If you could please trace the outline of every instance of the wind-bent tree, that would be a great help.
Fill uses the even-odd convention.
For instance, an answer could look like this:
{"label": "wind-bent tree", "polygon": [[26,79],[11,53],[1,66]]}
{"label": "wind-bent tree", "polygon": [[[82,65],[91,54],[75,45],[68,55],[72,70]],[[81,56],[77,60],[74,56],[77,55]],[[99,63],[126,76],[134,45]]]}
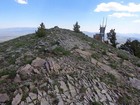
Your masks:
{"label": "wind-bent tree", "polygon": [[36,30],[36,34],[38,37],[42,37],[46,35],[46,31],[44,23],[42,23],[41,22],[40,27],[39,26],[37,32]]}
{"label": "wind-bent tree", "polygon": [[79,26],[77,21],[76,24],[75,24],[73,29],[74,31],[75,32],[79,33],[80,31],[80,24]]}
{"label": "wind-bent tree", "polygon": [[116,42],[117,38],[116,40],[116,34],[115,29],[111,29],[109,33],[107,33],[107,37],[110,42],[112,45],[112,46],[116,48],[116,47],[118,43]]}

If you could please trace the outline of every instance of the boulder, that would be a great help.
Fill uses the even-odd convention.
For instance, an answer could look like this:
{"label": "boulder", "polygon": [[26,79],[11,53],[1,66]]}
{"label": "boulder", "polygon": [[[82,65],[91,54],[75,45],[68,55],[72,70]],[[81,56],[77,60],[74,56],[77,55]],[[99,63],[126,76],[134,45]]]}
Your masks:
{"label": "boulder", "polygon": [[129,78],[130,81],[129,82],[132,86],[133,87],[140,90],[140,80],[136,78]]}
{"label": "boulder", "polygon": [[4,94],[0,94],[0,103],[5,103],[3,102],[9,101],[9,97],[6,93]]}
{"label": "boulder", "polygon": [[80,54],[83,58],[90,57],[91,55],[91,53],[87,51],[83,51],[80,49],[75,49],[76,52]]}
{"label": "boulder", "polygon": [[41,73],[36,69],[33,69],[34,73],[39,74]]}
{"label": "boulder", "polygon": [[29,97],[33,100],[37,99],[37,94],[33,93],[29,93]]}
{"label": "boulder", "polygon": [[30,75],[32,73],[33,67],[29,64],[28,64],[24,66],[17,71],[19,73],[23,75],[27,75],[26,74]]}
{"label": "boulder", "polygon": [[60,69],[60,65],[56,63],[53,59],[49,58],[45,63],[45,65],[44,65],[47,71],[58,71]]}
{"label": "boulder", "polygon": [[14,99],[13,97],[12,105],[18,105],[20,103],[22,98],[22,94],[20,94],[18,93],[15,97]]}
{"label": "boulder", "polygon": [[32,61],[31,65],[36,68],[38,68],[43,67],[46,61],[45,60],[38,57],[36,59]]}
{"label": "boulder", "polygon": [[14,82],[18,83],[22,82],[21,81],[20,75],[16,74],[16,77],[14,78]]}
{"label": "boulder", "polygon": [[42,98],[40,103],[42,104],[40,105],[49,105],[48,101],[44,98]]}

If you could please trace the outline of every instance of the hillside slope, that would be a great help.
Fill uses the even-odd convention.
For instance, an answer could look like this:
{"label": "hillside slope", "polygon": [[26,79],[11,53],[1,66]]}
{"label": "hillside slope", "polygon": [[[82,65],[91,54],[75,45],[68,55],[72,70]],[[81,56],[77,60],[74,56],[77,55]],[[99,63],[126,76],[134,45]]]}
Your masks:
{"label": "hillside slope", "polygon": [[23,36],[0,44],[0,104],[3,105],[67,105],[139,105],[140,103],[140,64],[140,59],[133,56],[127,53],[128,52],[121,51],[103,43],[97,41],[81,33],[76,33],[72,31],[56,27],[54,28],[46,30],[46,36],[41,38],[36,37],[35,34]]}

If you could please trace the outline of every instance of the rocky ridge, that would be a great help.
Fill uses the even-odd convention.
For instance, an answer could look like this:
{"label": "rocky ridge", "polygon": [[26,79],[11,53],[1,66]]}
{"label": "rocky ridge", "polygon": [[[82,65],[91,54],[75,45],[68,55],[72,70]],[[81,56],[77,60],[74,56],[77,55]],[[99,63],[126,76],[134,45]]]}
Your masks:
{"label": "rocky ridge", "polygon": [[35,37],[35,34],[25,36],[17,38],[13,40],[6,42],[0,44],[0,104],[3,105],[139,105],[140,101],[139,96],[140,98],[140,59],[133,56],[123,51],[114,48],[109,45],[99,42],[87,36],[82,33],[76,33],[69,30],[58,28],[60,27],[54,27],[54,28],[46,30],[46,36],[42,38]]}

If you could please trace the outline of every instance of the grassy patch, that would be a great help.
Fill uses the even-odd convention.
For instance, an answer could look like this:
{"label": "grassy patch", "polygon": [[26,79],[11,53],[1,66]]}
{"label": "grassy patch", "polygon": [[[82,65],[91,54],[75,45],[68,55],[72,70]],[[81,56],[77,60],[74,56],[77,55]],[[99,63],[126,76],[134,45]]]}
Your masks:
{"label": "grassy patch", "polygon": [[15,64],[15,62],[16,58],[14,57],[10,57],[5,60],[10,64]]}
{"label": "grassy patch", "polygon": [[132,99],[128,96],[123,96],[125,97],[119,97],[118,102],[120,103],[118,104],[125,105],[129,105],[131,103]]}
{"label": "grassy patch", "polygon": [[86,93],[86,89],[87,90],[84,86],[81,86],[80,90],[79,88],[79,93]]}
{"label": "grassy patch", "polygon": [[140,62],[139,60],[136,64],[139,68],[140,66]]}
{"label": "grassy patch", "polygon": [[97,60],[101,57],[101,55],[96,53],[94,53],[90,56],[93,58]]}
{"label": "grassy patch", "polygon": [[[12,91],[13,92],[15,92],[18,88],[18,84],[8,80],[4,81],[6,82],[0,84],[1,85],[0,92],[3,93],[8,93],[9,95],[13,95]],[[2,88],[2,86],[3,86],[3,87]]]}
{"label": "grassy patch", "polygon": [[57,46],[54,50],[53,48],[53,52],[52,50],[53,54],[61,56],[64,56],[62,55],[66,56],[70,55],[70,51],[67,50],[60,46],[58,48]]}
{"label": "grassy patch", "polygon": [[117,69],[117,67],[118,63],[116,62],[111,62],[110,65],[113,69]]}
{"label": "grassy patch", "polygon": [[28,93],[26,92],[24,92],[21,100],[24,101],[25,101],[28,96]]}
{"label": "grassy patch", "polygon": [[117,83],[117,80],[115,76],[113,74],[109,73],[108,73],[106,74],[105,74],[102,76],[100,78],[101,81],[111,86],[114,85],[118,84]]}
{"label": "grassy patch", "polygon": [[121,52],[119,52],[117,56],[125,60],[128,60],[129,59],[128,54]]}
{"label": "grassy patch", "polygon": [[15,47],[18,48],[26,45],[26,42],[24,42],[20,41],[22,42],[17,42],[15,43]]}
{"label": "grassy patch", "polygon": [[28,56],[25,55],[22,61],[23,64],[31,64],[32,62],[35,58],[36,57]]}
{"label": "grassy patch", "polygon": [[31,91],[34,93],[38,93],[37,88],[34,87]]}
{"label": "grassy patch", "polygon": [[107,55],[107,51],[105,50],[103,50],[102,53],[102,55]]}
{"label": "grassy patch", "polygon": [[85,61],[85,57],[84,59],[82,56],[77,56],[77,59],[80,61]]}
{"label": "grassy patch", "polygon": [[99,102],[95,102],[97,101],[93,102],[90,102],[90,105],[103,105]]}
{"label": "grassy patch", "polygon": [[0,77],[6,75],[8,75],[9,80],[10,79],[14,79],[16,75],[16,70],[1,70],[0,73]]}

